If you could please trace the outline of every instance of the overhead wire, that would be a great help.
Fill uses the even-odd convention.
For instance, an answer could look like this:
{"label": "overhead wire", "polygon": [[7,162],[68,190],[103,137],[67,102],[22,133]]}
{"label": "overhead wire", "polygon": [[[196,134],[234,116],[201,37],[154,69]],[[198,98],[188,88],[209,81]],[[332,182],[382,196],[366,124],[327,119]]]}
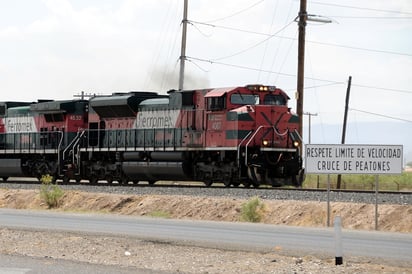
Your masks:
{"label": "overhead wire", "polygon": [[[227,63],[216,61],[216,60],[200,58],[192,56],[186,56],[187,59],[197,61],[226,66],[232,67],[240,69],[255,71],[260,71],[271,74],[277,74],[283,76],[292,77],[296,77],[296,74],[284,73],[279,71],[267,70],[234,64]],[[345,82],[340,81],[310,77],[303,77],[306,79],[320,81],[324,82],[328,82],[327,84],[305,87],[305,89],[308,89],[333,85],[342,84]],[[376,89],[386,91],[398,92],[410,94],[412,93],[412,91],[382,87],[371,86],[352,83],[352,86],[356,86],[358,87]],[[284,89],[287,90],[289,89]]]}
{"label": "overhead wire", "polygon": [[188,20],[189,23],[203,25],[215,28],[219,28],[229,30],[235,31],[252,34],[267,36],[270,36],[270,34],[266,33],[249,30],[246,30],[238,28],[227,26],[212,24],[207,22],[203,22],[192,20]]}
{"label": "overhead wire", "polygon": [[[377,49],[358,47],[352,46],[333,43],[324,42],[309,40],[304,41],[308,43],[324,45],[329,46],[338,47],[357,50],[380,53],[396,55],[412,57],[412,53],[408,53],[393,51]],[[298,38],[278,35],[277,34],[283,30],[279,30],[276,34],[270,34],[256,31],[247,30],[231,27],[219,25],[210,24],[208,23],[190,20],[191,23],[195,24],[199,24],[212,27],[217,28],[225,29],[235,31],[252,34],[266,36],[270,38],[275,37],[282,39],[294,40],[295,42]],[[268,40],[264,40],[262,43]]]}
{"label": "overhead wire", "polygon": [[291,21],[291,22],[284,26],[273,34],[269,35],[268,37],[263,40],[258,42],[251,46],[247,48],[230,55],[224,56],[217,58],[212,59],[215,61],[216,61],[225,59],[240,55],[252,49],[253,49],[269,40],[276,36],[276,35],[291,25],[294,21]]}
{"label": "overhead wire", "polygon": [[316,89],[316,88],[329,86],[336,85],[344,84],[344,82],[335,82],[331,83],[323,84],[319,85],[309,86],[305,86],[304,89],[314,89],[312,88]]}
{"label": "overhead wire", "polygon": [[251,5],[230,15],[224,17],[211,20],[210,20],[206,22],[212,23],[210,22],[215,22],[225,20],[232,17],[236,16],[244,12],[249,10],[265,1],[266,0],[260,0]]}
{"label": "overhead wire", "polygon": [[[290,46],[289,46],[286,54],[284,55],[283,62],[282,61],[279,69],[281,72],[283,68],[286,63],[286,62],[288,59],[290,53],[291,53],[293,46],[293,41],[291,41]],[[276,74],[275,82],[277,82],[279,75],[280,74]],[[298,34],[298,29],[296,29],[295,34],[296,37]]]}
{"label": "overhead wire", "polygon": [[359,112],[368,114],[372,115],[386,118],[400,121],[412,123],[412,120],[405,119],[381,114],[367,111],[358,109],[350,108],[349,109],[349,110]]}
{"label": "overhead wire", "polygon": [[[242,69],[254,71],[258,71],[261,69],[251,67],[233,64],[221,62],[219,61],[211,60],[190,56],[186,56],[187,59],[196,61],[209,63],[211,64],[215,64],[232,67],[240,69]],[[279,72],[267,70],[263,70],[263,72],[268,73],[275,74],[279,74],[283,76],[290,77],[296,77],[296,74],[285,73],[283,72]],[[340,84],[341,82],[330,80],[317,78],[309,77],[305,77],[305,79],[315,80],[319,81],[332,83],[335,84]]]}
{"label": "overhead wire", "polygon": [[391,88],[380,87],[372,86],[357,84],[352,84],[352,86],[355,86],[364,88],[377,89],[387,91],[398,92],[403,93],[412,94],[412,90],[395,89]]}
{"label": "overhead wire", "polygon": [[[279,53],[282,43],[283,40],[281,40],[277,45],[275,53],[273,56],[272,62],[270,68],[270,70],[273,70],[277,59],[279,54]],[[292,7],[294,3],[292,2],[290,2],[288,14],[285,19],[284,25],[285,24],[291,19],[291,15]],[[282,70],[283,66],[285,63],[287,56],[285,56],[284,61],[285,62],[281,63],[280,70]],[[287,54],[288,56],[290,52],[292,47],[292,42],[291,42]],[[276,75],[276,77],[274,80],[276,83],[279,75]],[[270,74],[267,74],[267,78],[269,81],[270,75]],[[296,31],[297,33],[297,30]]]}
{"label": "overhead wire", "polygon": [[[173,36],[177,37],[172,29],[173,24],[170,24],[170,21],[174,18],[176,13],[178,9],[177,4],[170,0],[167,10],[167,12],[163,19],[162,24],[162,31],[158,34],[155,52],[158,54],[153,55],[151,63],[150,68],[147,72],[147,75],[145,79],[144,86],[146,88],[152,83],[156,73],[154,71],[158,66],[161,61],[161,55],[162,49],[167,43],[165,42]],[[167,67],[163,71],[162,78],[160,82],[160,87],[162,87],[165,80],[166,75],[168,71]],[[168,47],[169,51],[167,54],[168,59],[172,54],[172,47]]]}
{"label": "overhead wire", "polygon": [[351,19],[366,19],[368,20],[373,19],[382,20],[380,19],[387,20],[385,19],[398,20],[396,19],[402,20],[406,19],[408,20],[412,19],[412,17],[390,17],[366,16],[346,16],[334,15],[330,15],[327,17],[334,18]]}
{"label": "overhead wire", "polygon": [[306,40],[306,42],[316,44],[331,46],[344,48],[351,49],[366,51],[370,52],[383,53],[388,54],[405,56],[412,57],[412,54],[408,53],[397,52],[393,51],[383,50],[367,48],[357,47],[353,46],[343,45],[332,43],[322,42],[316,41]]}
{"label": "overhead wire", "polygon": [[[268,48],[269,43],[266,43],[265,46],[261,60],[260,67],[261,68],[263,67]],[[271,23],[269,29],[270,31],[274,23],[274,20],[276,16],[277,9],[279,2],[279,0],[277,0],[275,6],[274,11],[272,15]],[[261,72],[258,72],[257,82],[261,82],[260,81]]]}
{"label": "overhead wire", "polygon": [[406,12],[391,10],[381,9],[362,7],[354,6],[338,4],[321,2],[317,1],[311,1],[311,4],[315,4],[327,6],[331,6],[345,8],[361,10],[373,11],[382,12],[392,13],[403,14],[412,15],[412,12]]}
{"label": "overhead wire", "polygon": [[[313,70],[311,54],[311,50],[310,52],[308,49],[307,54],[309,66],[309,71],[313,77],[313,74],[314,76]],[[325,133],[323,119],[322,115],[319,115],[321,131],[322,133],[322,137],[324,143],[325,141]],[[314,91],[315,95],[314,98],[318,109],[320,109],[319,97],[318,97],[316,84],[316,80],[313,80],[313,81],[315,85]],[[309,117],[310,119],[310,116]]]}

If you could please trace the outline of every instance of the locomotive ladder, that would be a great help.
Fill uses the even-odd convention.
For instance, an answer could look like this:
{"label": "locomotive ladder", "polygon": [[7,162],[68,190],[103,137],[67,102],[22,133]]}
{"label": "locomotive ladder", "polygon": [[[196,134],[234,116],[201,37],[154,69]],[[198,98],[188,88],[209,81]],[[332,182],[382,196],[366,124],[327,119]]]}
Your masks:
{"label": "locomotive ladder", "polygon": [[66,161],[66,160],[70,160],[69,163],[74,164],[77,170],[76,169],[76,174],[80,174],[80,156],[79,151],[80,153],[79,144],[80,146],[80,141],[85,134],[86,132],[84,129],[83,131],[79,131],[75,137],[65,149],[63,150],[62,155],[62,161],[63,165]]}

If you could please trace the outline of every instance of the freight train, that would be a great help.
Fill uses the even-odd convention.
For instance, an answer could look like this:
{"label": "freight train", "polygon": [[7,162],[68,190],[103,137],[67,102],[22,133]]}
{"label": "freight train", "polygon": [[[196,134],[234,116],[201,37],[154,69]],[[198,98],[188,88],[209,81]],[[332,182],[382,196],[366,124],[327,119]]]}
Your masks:
{"label": "freight train", "polygon": [[217,181],[227,186],[255,186],[264,185],[279,186],[286,185],[301,186],[304,174],[300,149],[302,140],[298,132],[299,119],[288,106],[289,96],[276,86],[249,85],[239,87],[188,90],[180,91],[172,90],[163,95],[153,92],[135,92],[115,93],[105,96],[95,96],[87,100],[40,100],[36,102],[0,102],[0,177],[5,181],[10,177],[41,177],[47,174],[58,180],[96,183],[100,181],[111,183],[115,181],[121,184],[136,184],[141,181],[147,181],[150,185],[160,180],[200,181],[209,186]]}

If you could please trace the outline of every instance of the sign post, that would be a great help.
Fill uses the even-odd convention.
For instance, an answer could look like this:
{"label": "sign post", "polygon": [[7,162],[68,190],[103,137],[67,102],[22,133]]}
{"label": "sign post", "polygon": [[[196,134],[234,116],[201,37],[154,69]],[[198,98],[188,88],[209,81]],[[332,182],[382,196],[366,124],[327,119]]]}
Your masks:
{"label": "sign post", "polygon": [[[327,226],[330,227],[330,174],[372,174],[376,175],[375,188],[375,230],[378,230],[378,210],[379,174],[402,174],[403,149],[403,145],[360,145],[338,144],[307,144],[304,151],[305,165],[305,171],[309,174],[327,174]],[[336,258],[336,264],[342,264],[342,255],[341,238],[339,230],[340,224],[340,217],[335,218],[335,229],[337,249]]]}

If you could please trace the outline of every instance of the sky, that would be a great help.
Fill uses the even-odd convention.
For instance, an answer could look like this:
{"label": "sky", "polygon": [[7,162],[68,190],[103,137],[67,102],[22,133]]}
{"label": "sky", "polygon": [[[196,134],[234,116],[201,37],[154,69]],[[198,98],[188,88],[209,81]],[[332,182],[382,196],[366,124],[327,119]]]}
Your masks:
{"label": "sky", "polygon": [[[15,0],[0,2],[0,79],[1,101],[35,101],[39,99],[71,99],[82,91],[88,94],[108,94],[121,91],[146,90],[162,93],[178,87],[178,80],[183,0]],[[313,114],[311,124],[323,134],[313,134],[312,143],[340,143],[341,131],[328,132],[328,125],[342,125],[348,79],[352,75],[348,119],[349,127],[347,133],[352,142],[368,142],[368,131],[362,131],[363,124],[380,126],[389,123],[396,125],[392,136],[399,135],[404,138],[390,138],[391,134],[376,134],[370,138],[372,143],[404,144],[404,155],[412,161],[412,138],[405,136],[412,127],[412,22],[412,0],[320,0],[314,1],[308,0],[307,11],[311,15],[331,20],[330,23],[308,22],[306,30],[304,112]],[[189,0],[185,80],[184,89],[238,86],[256,83],[278,86],[289,94],[292,110],[296,111],[297,47],[298,28],[295,20],[299,10],[299,0]],[[308,141],[308,115],[304,116],[304,140]]]}

